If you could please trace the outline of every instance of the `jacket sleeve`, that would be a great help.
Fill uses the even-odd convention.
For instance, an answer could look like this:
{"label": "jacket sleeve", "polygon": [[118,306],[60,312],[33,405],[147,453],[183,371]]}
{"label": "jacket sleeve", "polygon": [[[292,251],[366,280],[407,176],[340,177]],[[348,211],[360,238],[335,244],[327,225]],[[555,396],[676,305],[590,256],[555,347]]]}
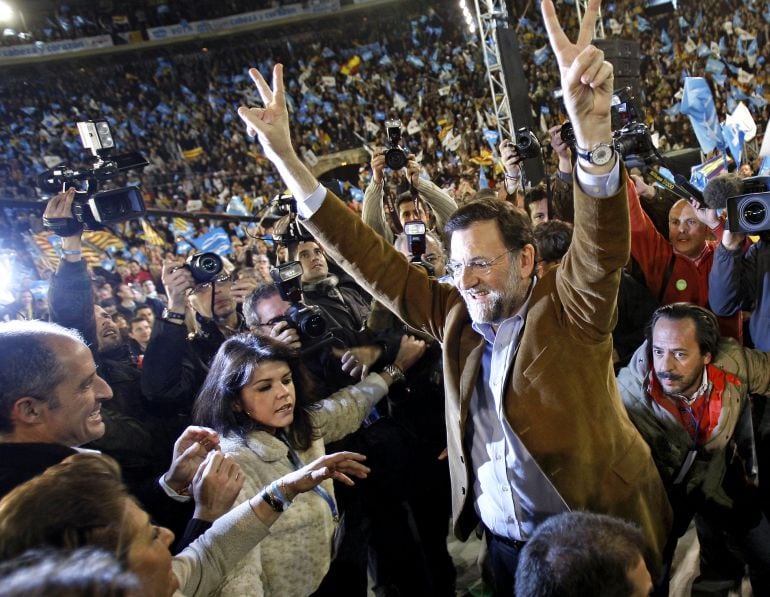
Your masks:
{"label": "jacket sleeve", "polygon": [[422,267],[409,264],[408,260],[389,243],[378,235],[331,193],[327,191],[326,198],[320,208],[311,218],[304,221],[306,227],[336,261],[345,265],[346,270],[377,300],[381,302],[407,324],[440,340],[443,336],[443,327],[448,311],[463,300],[454,287],[429,278]]}
{"label": "jacket sleeve", "polygon": [[453,213],[457,208],[456,202],[445,192],[439,187],[430,181],[418,178],[417,191],[420,196],[431,209],[436,219],[436,227],[443,237],[443,230],[446,223]]}
{"label": "jacket sleeve", "polygon": [[378,374],[369,374],[366,379],[356,384],[341,389],[319,403],[319,409],[312,412],[313,422],[326,443],[336,441],[355,431],[360,425],[370,411],[388,392],[388,386]]}
{"label": "jacket sleeve", "polygon": [[372,180],[367,187],[365,191],[361,216],[362,220],[391,244],[394,242],[394,235],[386,221],[383,208],[384,190],[384,182],[376,183]]}
{"label": "jacket sleeve", "polygon": [[644,275],[646,284],[655,298],[660,296],[666,272],[673,253],[671,245],[658,231],[652,221],[642,207],[637,193],[633,184],[627,184],[628,202],[631,227],[631,254],[638,263]]}
{"label": "jacket sleeve", "polygon": [[605,198],[593,198],[583,193],[579,185],[574,185],[575,197],[575,217],[572,242],[556,273],[557,291],[566,316],[585,335],[595,341],[603,341],[613,330],[617,317],[616,301],[622,268],[628,260],[629,250],[629,230],[626,194],[627,190],[625,170],[621,169],[620,187],[614,196]]}
{"label": "jacket sleeve", "polygon": [[572,179],[572,174],[563,173],[558,170],[552,181],[552,206],[554,210],[553,217],[570,223],[574,222],[574,195]]}
{"label": "jacket sleeve", "polygon": [[144,395],[151,401],[173,404],[177,403],[191,405],[202,381],[195,363],[195,357],[187,337],[187,328],[183,325],[176,325],[160,319],[155,322],[153,334],[145,352],[143,363],[142,388]]}
{"label": "jacket sleeve", "polygon": [[751,247],[744,257],[740,248],[735,251],[729,251],[720,242],[714,253],[714,257],[709,276],[709,305],[716,315],[723,316],[731,316],[739,310],[743,303],[755,299],[755,289],[750,285],[751,276],[750,272],[756,267],[755,259],[756,251]]}
{"label": "jacket sleeve", "polygon": [[62,259],[51,282],[49,293],[50,317],[51,321],[68,328],[77,329],[82,335],[88,345],[95,354],[97,345],[97,335],[94,308],[93,293],[85,261],[71,262]]}
{"label": "jacket sleeve", "polygon": [[[256,517],[247,500],[215,521],[210,529],[172,559],[173,570],[179,581],[181,593],[187,596],[205,596],[211,594],[220,585],[224,578],[269,533],[269,528]],[[261,583],[250,590],[249,595],[263,595],[262,587]]]}

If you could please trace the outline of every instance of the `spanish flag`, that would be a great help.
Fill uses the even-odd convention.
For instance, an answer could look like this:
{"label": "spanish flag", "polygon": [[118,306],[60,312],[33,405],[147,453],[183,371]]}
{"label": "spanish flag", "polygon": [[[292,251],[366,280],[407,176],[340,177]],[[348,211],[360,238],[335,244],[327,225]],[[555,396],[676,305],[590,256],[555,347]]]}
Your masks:
{"label": "spanish flag", "polygon": [[353,55],[340,69],[340,73],[344,75],[348,76],[352,75],[356,73],[360,67],[362,60],[359,55]]}
{"label": "spanish flag", "polygon": [[198,146],[191,149],[185,150],[181,153],[186,160],[192,160],[197,158],[203,154],[203,147]]}

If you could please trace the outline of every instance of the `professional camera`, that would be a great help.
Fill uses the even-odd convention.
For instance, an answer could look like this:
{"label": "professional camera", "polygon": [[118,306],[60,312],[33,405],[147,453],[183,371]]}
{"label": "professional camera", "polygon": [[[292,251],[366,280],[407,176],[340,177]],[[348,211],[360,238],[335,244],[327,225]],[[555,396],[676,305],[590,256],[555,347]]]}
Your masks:
{"label": "professional camera", "polygon": [[521,159],[529,159],[538,157],[541,152],[540,144],[535,134],[524,126],[516,131],[515,140],[515,144],[518,154]]}
{"label": "professional camera", "polygon": [[753,234],[770,230],[770,176],[757,176],[743,179],[743,194],[727,198],[727,211],[728,217],[726,226],[729,231]]}
{"label": "professional camera", "polygon": [[649,165],[659,162],[659,157],[658,152],[654,145],[648,128],[643,123],[634,123],[613,133],[614,146],[618,152],[624,159],[628,156],[633,155],[640,162]]}
{"label": "professional camera", "polygon": [[399,170],[403,168],[407,165],[408,157],[405,151],[401,148],[400,144],[402,139],[402,126],[400,120],[389,120],[385,122],[388,139],[390,143],[390,147],[385,154],[385,161],[387,166],[392,170]]}
{"label": "professional camera", "polygon": [[576,140],[573,126],[570,121],[565,121],[561,127],[559,132],[562,142],[566,144],[569,148],[574,148],[576,144]]}
{"label": "professional camera", "polygon": [[301,276],[303,272],[302,265],[297,261],[292,261],[278,266],[271,270],[271,275],[283,299],[291,304],[285,315],[285,320],[298,331],[301,340],[315,340],[325,335],[327,328],[327,324],[319,307],[306,305],[302,300],[301,281]]}
{"label": "professional camera", "polygon": [[644,120],[641,106],[637,98],[633,96],[630,87],[625,87],[613,93],[611,101],[611,125],[613,132],[640,122]]}
{"label": "professional camera", "polygon": [[223,262],[220,256],[212,252],[206,252],[202,253],[195,253],[188,258],[184,266],[190,271],[195,281],[200,284],[207,283],[216,280],[219,276],[223,269]]}
{"label": "professional camera", "polygon": [[628,158],[633,155],[633,165],[648,166],[661,162],[662,158],[653,143],[649,129],[644,123],[644,115],[638,100],[631,92],[629,86],[613,93],[611,104],[611,120],[614,146],[622,158],[628,162]]}
{"label": "professional camera", "polygon": [[73,185],[78,191],[72,207],[73,220],[69,218],[44,219],[45,227],[58,235],[69,236],[83,229],[98,230],[104,225],[140,217],[146,212],[140,188],[133,186],[97,192],[99,185],[118,176],[121,172],[144,167],[149,163],[137,152],[113,155],[114,142],[108,123],[104,120],[77,122],[83,148],[90,149],[96,159],[91,168],[75,169],[64,162],[38,176],[38,184],[44,192],[52,194],[58,193]]}
{"label": "professional camera", "polygon": [[420,220],[406,221],[403,227],[407,240],[408,250],[412,256],[410,262],[417,264],[423,267],[431,277],[435,277],[435,268],[429,263],[423,261],[422,256],[427,252],[426,233],[426,227],[424,222]]}
{"label": "professional camera", "polygon": [[297,218],[296,202],[291,194],[287,195],[278,195],[270,202],[269,206],[276,212],[283,215],[274,223],[273,239],[280,244],[288,246],[302,241],[313,240],[313,236],[300,227]]}

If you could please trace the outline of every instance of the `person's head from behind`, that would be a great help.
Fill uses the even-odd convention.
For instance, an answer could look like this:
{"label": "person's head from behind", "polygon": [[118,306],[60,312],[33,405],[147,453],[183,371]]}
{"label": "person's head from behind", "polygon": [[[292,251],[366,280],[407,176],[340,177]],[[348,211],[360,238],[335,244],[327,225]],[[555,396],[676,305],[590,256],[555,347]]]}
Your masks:
{"label": "person's head from behind", "polygon": [[127,597],[141,595],[141,584],[137,576],[127,570],[111,553],[97,547],[84,547],[72,550],[65,550],[48,548],[30,550],[0,565],[0,593],[5,597],[47,597],[53,595],[57,597]]}
{"label": "person's head from behind", "polygon": [[323,280],[329,275],[328,263],[324,251],[316,241],[300,241],[296,247],[296,258],[302,266],[303,271],[301,279],[303,284],[313,284]]}
{"label": "person's head from behind", "polygon": [[515,579],[515,592],[518,597],[579,597],[590,596],[613,597],[647,597],[654,587],[645,561],[646,543],[640,530],[631,523],[610,516],[585,512],[569,512],[548,518],[537,530],[521,551]]}
{"label": "person's head from behind", "polygon": [[705,308],[689,303],[679,302],[660,307],[654,312],[647,330],[647,343],[655,375],[665,394],[690,396],[699,388],[702,382],[704,368],[717,356],[720,339],[719,325],[716,316]]}
{"label": "person's head from behind", "polygon": [[420,199],[415,200],[410,192],[399,194],[396,201],[396,208],[398,217],[402,227],[406,221],[420,220],[425,222],[427,215]]}
{"label": "person's head from behind", "polygon": [[538,276],[541,276],[553,266],[559,263],[567,251],[571,243],[572,238],[573,228],[570,223],[559,220],[549,220],[539,225],[534,228],[534,237],[537,250]]}
{"label": "person's head from behind", "polygon": [[549,196],[545,182],[533,187],[525,189],[525,200],[526,208],[534,227],[550,220],[550,203]]}
{"label": "person's head from behind", "polygon": [[195,401],[194,418],[199,424],[211,427],[224,435],[232,433],[243,436],[254,430],[262,430],[271,433],[285,432],[295,448],[307,449],[313,435],[308,406],[315,400],[315,389],[298,353],[285,344],[264,336],[242,334],[230,338],[224,342],[213,359],[206,379]]}
{"label": "person's head from behind", "polygon": [[51,323],[19,321],[0,324],[0,408],[0,436],[4,441],[52,443],[75,447],[100,438],[106,432],[101,413],[102,402],[112,397],[112,391],[104,380],[98,375],[92,354],[78,333]]}
{"label": "person's head from behind", "polygon": [[[53,466],[37,477],[15,488],[0,501],[0,561],[14,558],[32,548],[51,548],[72,550],[87,546],[98,547],[112,554],[128,570],[138,577],[143,595],[171,596],[178,587],[178,582],[172,571],[169,547],[174,538],[173,533],[165,528],[153,526],[148,516],[129,495],[122,483],[118,464],[110,458],[95,454],[76,454]],[[56,516],[51,515],[52,504],[56,505]]]}
{"label": "person's head from behind", "polygon": [[455,284],[462,295],[472,320],[478,323],[498,324],[518,311],[524,303],[535,268],[535,250],[531,222],[524,212],[508,203],[493,199],[482,199],[467,203],[454,212],[445,226],[445,232],[450,244],[450,259],[446,267],[452,274]]}
{"label": "person's head from behind", "polygon": [[247,325],[252,333],[259,335],[269,336],[274,325],[280,321],[284,320],[291,304],[283,299],[278,288],[275,284],[262,284],[247,295],[243,305],[243,314]]}
{"label": "person's head from behind", "polygon": [[686,199],[680,199],[669,209],[669,239],[675,251],[687,257],[694,259],[698,257],[704,249],[708,232],[707,226],[699,219],[693,206]]}

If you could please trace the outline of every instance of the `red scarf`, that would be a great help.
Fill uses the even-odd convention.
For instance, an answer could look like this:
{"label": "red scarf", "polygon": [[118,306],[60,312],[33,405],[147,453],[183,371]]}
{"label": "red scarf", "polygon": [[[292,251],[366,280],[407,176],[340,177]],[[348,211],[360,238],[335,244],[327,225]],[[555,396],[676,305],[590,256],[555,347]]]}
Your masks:
{"label": "red scarf", "polygon": [[648,387],[648,393],[657,403],[673,415],[689,433],[697,446],[701,446],[710,439],[718,423],[721,411],[723,391],[728,383],[739,386],[741,381],[733,375],[722,370],[711,364],[707,364],[707,378],[709,382],[709,387],[697,397],[689,407],[684,401],[665,395],[653,371],[651,371]]}

